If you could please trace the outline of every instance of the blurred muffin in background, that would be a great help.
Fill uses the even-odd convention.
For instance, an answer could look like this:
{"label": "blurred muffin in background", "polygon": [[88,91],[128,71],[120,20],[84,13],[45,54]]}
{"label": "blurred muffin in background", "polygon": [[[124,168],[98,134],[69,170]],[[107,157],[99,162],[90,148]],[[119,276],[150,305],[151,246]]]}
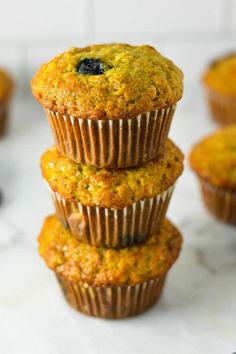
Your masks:
{"label": "blurred muffin in background", "polygon": [[236,123],[236,52],[234,52],[217,60],[213,61],[208,69],[203,76],[203,83],[206,90],[208,103],[212,117],[219,123],[224,125],[229,124]]}
{"label": "blurred muffin in background", "polygon": [[232,125],[219,130],[207,137],[203,139],[197,144],[193,148],[190,155],[190,165],[197,175],[199,179],[204,201],[209,211],[219,219],[227,223],[236,225],[236,125]]}
{"label": "blurred muffin in background", "polygon": [[9,101],[11,97],[13,89],[13,81],[11,77],[8,72],[5,71],[5,69],[0,68],[0,136],[2,136],[5,132],[7,127],[8,113],[9,105]]}

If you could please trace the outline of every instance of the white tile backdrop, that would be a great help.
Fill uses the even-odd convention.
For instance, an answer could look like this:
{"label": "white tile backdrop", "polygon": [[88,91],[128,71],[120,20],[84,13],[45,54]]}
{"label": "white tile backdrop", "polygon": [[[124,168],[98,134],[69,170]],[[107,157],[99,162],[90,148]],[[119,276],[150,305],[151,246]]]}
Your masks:
{"label": "white tile backdrop", "polygon": [[204,68],[212,57],[222,53],[236,49],[236,0],[118,0],[43,0],[39,1],[25,0],[0,0],[1,15],[0,28],[0,65],[4,65],[10,69],[19,83],[19,89],[28,88],[28,83],[33,74],[42,63],[71,46],[81,46],[91,43],[118,41],[140,44],[147,43],[155,46],[162,52],[174,60],[184,71],[187,84],[197,83]]}

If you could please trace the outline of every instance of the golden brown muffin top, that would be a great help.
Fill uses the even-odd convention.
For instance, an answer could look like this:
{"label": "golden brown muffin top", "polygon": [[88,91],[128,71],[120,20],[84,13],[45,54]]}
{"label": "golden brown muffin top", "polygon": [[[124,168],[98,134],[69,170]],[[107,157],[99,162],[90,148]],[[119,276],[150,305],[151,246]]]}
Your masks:
{"label": "golden brown muffin top", "polygon": [[215,186],[232,190],[236,190],[236,124],[219,130],[203,139],[193,147],[189,158],[192,169],[203,179]]}
{"label": "golden brown muffin top", "polygon": [[209,87],[218,92],[222,94],[231,96],[236,97],[236,52],[231,54],[223,57],[213,62],[210,67],[206,72],[203,77],[203,82]]}
{"label": "golden brown muffin top", "polygon": [[129,285],[137,284],[142,282],[165,274],[169,269],[178,257],[181,248],[182,240],[180,232],[167,220],[165,220],[159,234],[151,237],[146,243],[122,249],[110,249],[102,247],[95,247],[80,241],[71,235],[69,231],[63,227],[55,216],[49,216],[45,221],[41,232],[38,239],[39,243],[39,252],[49,268],[53,270],[61,276],[71,281],[86,283],[90,285],[103,286],[128,284]]}
{"label": "golden brown muffin top", "polygon": [[0,68],[0,102],[3,102],[8,100],[12,92],[13,86],[13,82],[11,76],[4,70]]}
{"label": "golden brown muffin top", "polygon": [[95,206],[118,209],[123,208],[144,198],[151,198],[164,191],[174,184],[176,180],[181,174],[183,170],[183,155],[179,149],[169,139],[165,146],[165,151],[156,159],[137,167],[117,170],[113,170],[99,169],[95,167],[76,163],[66,157],[60,155],[55,147],[48,149],[41,158],[41,165],[42,173],[44,177],[53,191],[58,193],[67,200],[79,202],[87,206]]}
{"label": "golden brown muffin top", "polygon": [[93,45],[83,48],[72,48],[54,58],[48,63],[43,65],[32,79],[32,93],[41,105],[48,109],[82,118],[100,119],[105,118],[115,119],[122,118],[132,118],[142,113],[173,105],[182,97],[183,87],[183,74],[172,62],[164,57],[152,47],[147,45],[135,46],[124,44],[105,44],[101,45]]}

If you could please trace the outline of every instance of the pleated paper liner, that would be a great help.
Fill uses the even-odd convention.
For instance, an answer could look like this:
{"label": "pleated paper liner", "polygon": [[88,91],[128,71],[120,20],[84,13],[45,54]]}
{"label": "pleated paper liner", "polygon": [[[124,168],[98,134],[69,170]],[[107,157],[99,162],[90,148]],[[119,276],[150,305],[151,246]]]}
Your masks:
{"label": "pleated paper liner", "polygon": [[213,119],[217,122],[222,125],[236,124],[236,98],[230,97],[225,96],[218,93],[209,89],[207,89],[207,99],[210,112]]}
{"label": "pleated paper liner", "polygon": [[46,110],[46,114],[50,123],[56,144],[60,153],[77,162],[102,168],[123,168],[140,165],[157,157],[162,151],[167,138],[176,105],[170,107],[138,115],[135,119],[116,119],[118,120],[106,119],[98,120],[77,118],[70,115],[64,115],[50,110]]}
{"label": "pleated paper liner", "polygon": [[8,120],[8,104],[6,103],[0,103],[0,137],[4,135],[6,133]]}
{"label": "pleated paper liner", "polygon": [[114,209],[84,206],[80,203],[67,201],[58,194],[52,191],[52,196],[58,217],[65,227],[69,228],[72,234],[80,240],[95,246],[103,246],[117,248],[129,246],[143,242],[150,236],[157,233],[164,219],[167,209],[174,187],[174,185],[167,190],[153,198],[146,198],[122,209]]}
{"label": "pleated paper liner", "polygon": [[203,196],[204,201],[209,211],[216,217],[220,220],[226,223],[236,225],[236,191],[232,191],[217,187],[214,186],[203,180],[200,180],[201,188]]}
{"label": "pleated paper liner", "polygon": [[98,287],[69,281],[57,274],[58,279],[66,299],[70,305],[79,311],[87,315],[103,318],[118,319],[132,316],[140,314],[152,307],[159,299],[165,282],[166,274],[160,277],[135,285],[111,286]]}

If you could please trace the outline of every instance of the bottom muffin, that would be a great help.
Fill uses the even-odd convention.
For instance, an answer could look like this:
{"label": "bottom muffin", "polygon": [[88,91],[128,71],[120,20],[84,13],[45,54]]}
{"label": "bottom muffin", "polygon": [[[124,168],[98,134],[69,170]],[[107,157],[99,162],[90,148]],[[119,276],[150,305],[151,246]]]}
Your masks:
{"label": "bottom muffin", "polygon": [[118,250],[101,247],[95,247],[80,241],[70,234],[68,230],[64,228],[55,216],[50,216],[46,220],[39,236],[39,252],[49,268],[54,270],[68,302],[82,313],[93,316],[105,318],[121,318],[136,315],[143,312],[156,303],[161,293],[167,273],[177,258],[180,252],[182,241],[181,233],[166,219],[158,235],[153,235],[146,243]]}
{"label": "bottom muffin", "polygon": [[236,125],[232,125],[219,130],[207,137],[203,139],[197,144],[193,148],[190,155],[190,164],[192,168],[198,176],[204,201],[209,211],[220,220],[226,223],[236,225]]}

